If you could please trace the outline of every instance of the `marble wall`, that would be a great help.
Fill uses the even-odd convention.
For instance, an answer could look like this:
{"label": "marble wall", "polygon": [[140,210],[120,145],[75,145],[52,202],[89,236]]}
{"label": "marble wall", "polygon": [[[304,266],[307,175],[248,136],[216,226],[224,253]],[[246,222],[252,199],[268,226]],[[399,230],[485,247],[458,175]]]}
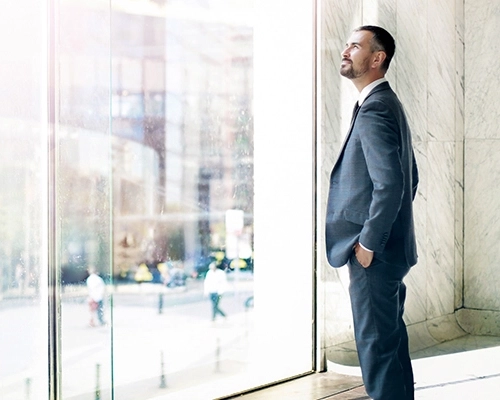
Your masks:
{"label": "marble wall", "polygon": [[498,213],[500,202],[500,155],[500,102],[496,88],[500,86],[500,76],[498,72],[498,55],[500,51],[500,3],[496,0],[466,0],[465,5],[466,26],[465,35],[465,133],[464,180],[465,184],[464,205],[465,218],[464,275],[464,309],[459,312],[461,322],[469,329],[482,334],[498,334],[500,330],[500,259],[497,254],[498,242],[500,235],[500,217]]}
{"label": "marble wall", "polygon": [[351,110],[357,95],[352,83],[339,76],[340,54],[351,31],[359,25],[374,24],[383,26],[395,36],[397,47],[396,54],[387,77],[405,107],[412,130],[415,150],[420,172],[420,187],[414,204],[420,260],[407,277],[408,295],[406,317],[410,332],[412,349],[416,350],[469,333],[500,334],[500,259],[496,254],[497,243],[500,238],[500,218],[495,211],[500,202],[500,165],[497,161],[500,148],[500,132],[497,128],[500,114],[499,100],[494,97],[498,84],[497,61],[500,45],[496,39],[500,33],[500,4],[494,0],[323,0],[318,3],[319,31],[319,119],[321,123],[319,131],[318,198],[320,279],[318,301],[321,346],[329,358],[348,363],[353,349],[350,308],[347,290],[348,280],[346,267],[336,270],[329,267],[324,254],[323,229],[329,174],[349,122]]}

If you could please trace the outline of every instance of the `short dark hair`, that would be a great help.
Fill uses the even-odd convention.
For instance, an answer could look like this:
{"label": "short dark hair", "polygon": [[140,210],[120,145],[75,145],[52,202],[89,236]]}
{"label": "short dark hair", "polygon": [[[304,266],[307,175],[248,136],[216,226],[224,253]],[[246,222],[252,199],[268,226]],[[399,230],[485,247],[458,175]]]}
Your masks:
{"label": "short dark hair", "polygon": [[368,31],[373,33],[373,36],[371,40],[371,48],[372,52],[379,51],[383,51],[387,54],[382,67],[386,72],[394,55],[396,47],[394,38],[392,36],[388,31],[383,28],[377,26],[369,25],[365,25],[355,29],[356,32],[361,31]]}

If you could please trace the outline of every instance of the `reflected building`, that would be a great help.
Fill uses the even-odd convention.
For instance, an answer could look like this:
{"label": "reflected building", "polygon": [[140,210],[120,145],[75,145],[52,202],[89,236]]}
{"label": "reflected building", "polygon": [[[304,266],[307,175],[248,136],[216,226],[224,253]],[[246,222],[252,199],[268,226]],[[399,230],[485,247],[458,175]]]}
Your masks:
{"label": "reflected building", "polygon": [[33,146],[40,146],[37,140],[38,130],[37,124],[28,119],[21,122],[8,116],[0,116],[1,132],[3,143],[10,143],[2,146],[0,160],[0,180],[2,187],[0,194],[0,301],[4,294],[10,291],[16,295],[28,293],[29,289],[38,291],[39,287],[40,267],[43,257],[42,244],[36,228],[43,222],[43,210],[36,206],[44,184],[43,173],[37,166],[40,161],[40,154],[33,151]]}
{"label": "reflected building", "polygon": [[[61,10],[66,14],[61,20],[66,34],[61,43],[61,120],[64,127],[61,136],[62,191],[59,200],[63,211],[61,260],[63,265],[63,280],[69,282],[82,278],[86,263],[104,266],[111,257],[114,261],[113,274],[117,277],[128,277],[131,270],[141,262],[152,264],[169,260],[183,262],[187,272],[191,272],[197,259],[225,245],[225,210],[238,209],[245,211],[246,237],[251,246],[253,196],[252,27],[212,10],[206,15],[185,15],[181,3],[151,2],[147,8],[115,5],[111,13],[110,38],[92,35],[95,30],[102,31],[109,22],[109,9],[79,7],[76,2]],[[113,204],[99,206],[102,212],[113,210],[113,216],[106,226],[95,212],[92,202],[106,202],[109,194]],[[112,170],[102,170],[107,158],[113,158]],[[113,246],[109,242],[109,231],[113,232]],[[75,17],[82,23],[74,24]]]}

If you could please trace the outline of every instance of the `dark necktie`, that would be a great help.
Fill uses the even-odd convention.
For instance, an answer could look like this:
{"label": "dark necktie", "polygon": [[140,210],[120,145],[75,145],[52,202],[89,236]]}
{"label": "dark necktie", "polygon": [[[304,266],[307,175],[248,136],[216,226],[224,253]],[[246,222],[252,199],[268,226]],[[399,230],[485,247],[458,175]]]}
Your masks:
{"label": "dark necktie", "polygon": [[360,107],[358,104],[358,102],[356,102],[354,106],[354,108],[352,114],[351,123],[352,123],[357,112]]}

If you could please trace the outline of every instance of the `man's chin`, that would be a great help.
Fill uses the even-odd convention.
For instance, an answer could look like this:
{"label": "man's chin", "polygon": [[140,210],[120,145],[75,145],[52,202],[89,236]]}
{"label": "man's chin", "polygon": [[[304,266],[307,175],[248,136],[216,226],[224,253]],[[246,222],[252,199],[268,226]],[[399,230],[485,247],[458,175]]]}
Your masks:
{"label": "man's chin", "polygon": [[340,71],[340,75],[349,79],[351,79],[353,78],[353,74],[352,69],[348,68],[343,68],[341,67]]}

